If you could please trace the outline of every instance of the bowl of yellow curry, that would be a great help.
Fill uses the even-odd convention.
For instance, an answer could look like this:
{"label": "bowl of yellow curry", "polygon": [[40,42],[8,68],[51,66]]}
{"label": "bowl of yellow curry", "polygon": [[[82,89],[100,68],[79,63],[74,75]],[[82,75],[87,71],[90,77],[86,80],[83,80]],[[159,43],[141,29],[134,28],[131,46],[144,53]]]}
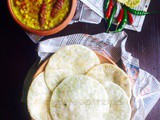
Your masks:
{"label": "bowl of yellow curry", "polygon": [[76,10],[76,8],[77,0],[8,0],[8,4],[9,10],[13,18],[22,28],[28,32],[33,33],[39,35],[49,35],[54,34],[60,31],[66,27],[69,23],[73,17]]}

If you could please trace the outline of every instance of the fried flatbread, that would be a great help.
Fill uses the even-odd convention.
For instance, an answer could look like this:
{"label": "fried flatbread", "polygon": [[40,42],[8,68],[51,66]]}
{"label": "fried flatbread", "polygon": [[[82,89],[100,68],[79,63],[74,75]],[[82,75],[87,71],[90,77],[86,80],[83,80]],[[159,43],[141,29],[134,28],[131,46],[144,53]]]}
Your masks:
{"label": "fried flatbread", "polygon": [[119,85],[126,93],[129,98],[131,98],[131,84],[130,80],[129,80],[127,75],[123,70],[116,66],[111,64],[105,63],[104,64],[100,64],[96,66],[89,70],[87,74],[86,75],[90,76],[99,81],[100,83],[105,84],[105,82],[113,82]]}
{"label": "fried flatbread", "polygon": [[110,107],[109,110],[107,117],[106,115],[106,120],[130,120],[131,114],[131,109],[130,100],[123,89],[119,86],[116,84],[112,82],[107,82],[104,84],[103,85],[105,88],[108,94]]}
{"label": "fried flatbread", "polygon": [[100,63],[100,62],[96,54],[90,49],[82,45],[68,45],[70,46],[66,46],[57,51],[54,55],[51,56],[45,70],[45,80],[47,84],[47,85],[52,92],[58,84],[64,79],[68,77],[70,77],[76,75],[81,75],[86,74],[89,69],[94,66]]}
{"label": "fried flatbread", "polygon": [[43,72],[39,74],[32,82],[28,92],[27,100],[27,104],[29,112],[31,116],[34,120],[52,120],[50,113],[49,107],[51,95],[51,91],[48,88],[44,80],[44,74]]}
{"label": "fried flatbread", "polygon": [[61,84],[57,87],[55,89],[52,95],[51,99],[50,108],[51,114],[54,120],[105,120],[105,116],[107,116],[109,108],[108,100],[108,96],[107,92],[103,86],[96,80],[92,78],[87,76],[82,75],[80,76],[76,76],[67,78],[61,82]]}

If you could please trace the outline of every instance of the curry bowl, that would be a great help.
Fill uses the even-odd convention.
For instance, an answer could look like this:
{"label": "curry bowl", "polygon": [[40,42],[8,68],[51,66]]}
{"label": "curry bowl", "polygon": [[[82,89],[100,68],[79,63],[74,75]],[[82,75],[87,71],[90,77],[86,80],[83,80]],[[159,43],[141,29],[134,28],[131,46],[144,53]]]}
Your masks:
{"label": "curry bowl", "polygon": [[11,15],[17,24],[26,31],[34,34],[46,36],[47,35],[51,35],[59,32],[65,28],[69,23],[72,19],[74,15],[76,10],[77,0],[8,0],[8,7],[11,14]]}

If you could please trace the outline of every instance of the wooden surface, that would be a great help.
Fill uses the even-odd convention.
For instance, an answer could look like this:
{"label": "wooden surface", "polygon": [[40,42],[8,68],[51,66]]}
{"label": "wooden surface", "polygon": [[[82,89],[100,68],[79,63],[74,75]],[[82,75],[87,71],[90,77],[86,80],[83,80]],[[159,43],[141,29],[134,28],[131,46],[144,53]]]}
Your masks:
{"label": "wooden surface", "polygon": [[[27,73],[34,62],[36,61],[37,55],[36,49],[37,45],[33,43],[22,29],[15,23],[11,17],[7,8],[7,4],[6,0],[2,0],[0,10],[0,43],[1,63],[0,96],[1,105],[0,110],[0,120],[28,120],[29,116],[25,105],[21,103],[21,99],[23,84],[25,78]],[[145,19],[144,25],[141,33],[137,33],[129,30],[125,30],[128,35],[127,45],[126,46],[128,51],[132,53],[132,55],[140,60],[140,64],[141,68],[147,71],[153,75],[160,81],[160,21],[160,14],[156,15],[148,15]],[[78,23],[68,27],[61,32],[55,35],[46,37],[44,39],[58,36],[67,35],[75,33],[85,33],[94,34],[104,32],[106,28],[106,25],[104,21],[102,21],[101,24],[97,25]],[[160,100],[159,100],[147,117],[146,120],[160,120]],[[160,10],[160,0],[152,0],[148,11],[155,10]]]}

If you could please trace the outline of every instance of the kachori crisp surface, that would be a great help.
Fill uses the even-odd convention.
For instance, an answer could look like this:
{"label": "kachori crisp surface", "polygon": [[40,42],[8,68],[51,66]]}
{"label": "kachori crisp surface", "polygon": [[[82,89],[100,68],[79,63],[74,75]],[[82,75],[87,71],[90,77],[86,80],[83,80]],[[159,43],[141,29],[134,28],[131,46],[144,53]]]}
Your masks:
{"label": "kachori crisp surface", "polygon": [[100,83],[105,84],[105,82],[113,82],[119,85],[126,93],[129,98],[131,98],[131,84],[130,80],[129,80],[127,75],[123,70],[116,66],[111,64],[105,63],[103,64],[101,64],[96,66],[89,70],[89,71],[86,75],[90,76],[99,81]]}
{"label": "kachori crisp surface", "polygon": [[105,88],[108,94],[110,107],[109,110],[109,111],[106,117],[106,120],[130,120],[131,114],[131,109],[130,100],[123,89],[119,86],[116,84],[112,82],[107,82],[104,84],[103,85]]}
{"label": "kachori crisp surface", "polygon": [[51,56],[45,70],[45,80],[47,84],[47,85],[52,92],[58,84],[64,79],[68,77],[74,76],[77,75],[82,75],[87,73],[90,68],[98,64],[100,64],[100,62],[96,54],[90,49],[82,45],[68,45],[70,46],[66,46],[57,51],[56,53]]}
{"label": "kachori crisp surface", "polygon": [[54,120],[105,120],[105,117],[108,113],[109,107],[108,100],[108,96],[107,92],[103,86],[96,80],[92,78],[87,76],[81,75],[82,76],[77,76],[66,78],[54,91],[51,98],[50,108],[51,114]]}
{"label": "kachori crisp surface", "polygon": [[32,118],[36,120],[52,120],[50,113],[49,107],[51,95],[51,91],[48,88],[44,80],[44,74],[43,72],[39,74],[32,82],[28,92],[27,100],[27,104],[29,112]]}

